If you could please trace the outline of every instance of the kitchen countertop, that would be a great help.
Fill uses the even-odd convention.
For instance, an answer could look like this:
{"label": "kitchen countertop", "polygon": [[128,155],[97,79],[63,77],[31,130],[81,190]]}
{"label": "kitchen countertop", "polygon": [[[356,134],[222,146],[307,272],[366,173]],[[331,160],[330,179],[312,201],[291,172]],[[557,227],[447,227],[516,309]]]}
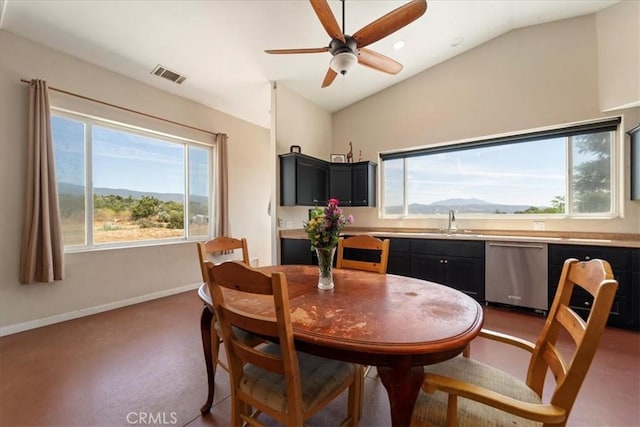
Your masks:
{"label": "kitchen countertop", "polygon": [[[437,229],[382,228],[346,227],[342,233],[347,235],[370,234],[379,237],[400,238],[437,239],[496,241],[536,242],[543,243],[623,247],[640,248],[640,234],[607,233],[569,232],[540,231],[490,230],[458,230],[454,233],[448,234]],[[282,229],[279,233],[281,238],[298,239],[308,239],[303,229]]]}

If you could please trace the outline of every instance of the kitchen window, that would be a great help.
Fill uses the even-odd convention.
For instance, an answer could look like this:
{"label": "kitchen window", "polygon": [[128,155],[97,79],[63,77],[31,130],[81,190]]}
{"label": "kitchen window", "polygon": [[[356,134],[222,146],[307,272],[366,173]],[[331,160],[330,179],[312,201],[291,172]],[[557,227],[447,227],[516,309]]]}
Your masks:
{"label": "kitchen window", "polygon": [[65,250],[70,251],[99,247],[116,247],[195,239],[207,239],[211,236],[213,147],[199,142],[82,115],[53,110],[51,120],[59,201]]}
{"label": "kitchen window", "polygon": [[424,217],[447,213],[450,209],[462,214],[496,217],[503,215],[521,216],[528,215],[559,217],[613,217],[616,210],[615,161],[616,131],[621,119],[617,118],[604,121],[530,133],[392,153],[381,154],[382,186],[382,199],[381,216],[386,217]]}

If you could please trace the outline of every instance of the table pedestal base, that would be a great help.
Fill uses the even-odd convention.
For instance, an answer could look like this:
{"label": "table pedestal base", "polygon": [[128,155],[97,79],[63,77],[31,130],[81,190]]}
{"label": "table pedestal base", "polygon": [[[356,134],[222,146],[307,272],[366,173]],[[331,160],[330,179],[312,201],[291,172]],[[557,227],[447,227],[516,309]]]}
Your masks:
{"label": "table pedestal base", "polygon": [[397,427],[409,427],[414,405],[423,382],[424,374],[424,370],[422,366],[411,366],[409,360],[404,360],[393,367],[378,367],[377,369],[381,380],[388,393],[390,404],[391,418],[392,426]]}

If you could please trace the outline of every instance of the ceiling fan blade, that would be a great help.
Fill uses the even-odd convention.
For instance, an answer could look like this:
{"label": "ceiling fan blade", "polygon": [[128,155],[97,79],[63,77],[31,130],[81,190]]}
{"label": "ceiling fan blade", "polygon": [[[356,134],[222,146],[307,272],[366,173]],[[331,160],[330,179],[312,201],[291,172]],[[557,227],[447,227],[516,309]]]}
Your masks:
{"label": "ceiling fan blade", "polygon": [[361,64],[377,70],[392,74],[397,74],[402,70],[403,66],[396,61],[379,53],[365,48],[359,49],[358,62]]}
{"label": "ceiling fan blade", "polygon": [[358,48],[364,47],[381,39],[407,25],[415,20],[424,14],[427,8],[427,4],[426,0],[413,0],[408,3],[392,11],[380,18],[357,31],[353,36],[357,43]]}
{"label": "ceiling fan blade", "polygon": [[322,83],[322,88],[324,88],[330,86],[336,77],[337,76],[337,72],[330,68],[329,68]]}
{"label": "ceiling fan blade", "polygon": [[313,48],[291,49],[276,49],[266,50],[263,52],[270,54],[293,54],[316,53],[321,53],[329,51],[329,47],[323,47],[319,48]]}
{"label": "ceiling fan blade", "polygon": [[327,0],[309,0],[314,10],[325,30],[332,39],[338,39],[345,43],[345,37],[328,4]]}

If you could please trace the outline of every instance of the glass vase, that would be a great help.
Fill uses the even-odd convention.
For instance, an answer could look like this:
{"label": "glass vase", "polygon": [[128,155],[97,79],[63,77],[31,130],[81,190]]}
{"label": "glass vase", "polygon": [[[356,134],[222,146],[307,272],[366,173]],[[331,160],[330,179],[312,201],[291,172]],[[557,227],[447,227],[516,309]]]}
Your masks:
{"label": "glass vase", "polygon": [[318,258],[319,274],[318,288],[324,290],[329,290],[334,288],[334,284],[332,274],[333,260],[336,248],[335,246],[327,248],[316,248],[317,258]]}

